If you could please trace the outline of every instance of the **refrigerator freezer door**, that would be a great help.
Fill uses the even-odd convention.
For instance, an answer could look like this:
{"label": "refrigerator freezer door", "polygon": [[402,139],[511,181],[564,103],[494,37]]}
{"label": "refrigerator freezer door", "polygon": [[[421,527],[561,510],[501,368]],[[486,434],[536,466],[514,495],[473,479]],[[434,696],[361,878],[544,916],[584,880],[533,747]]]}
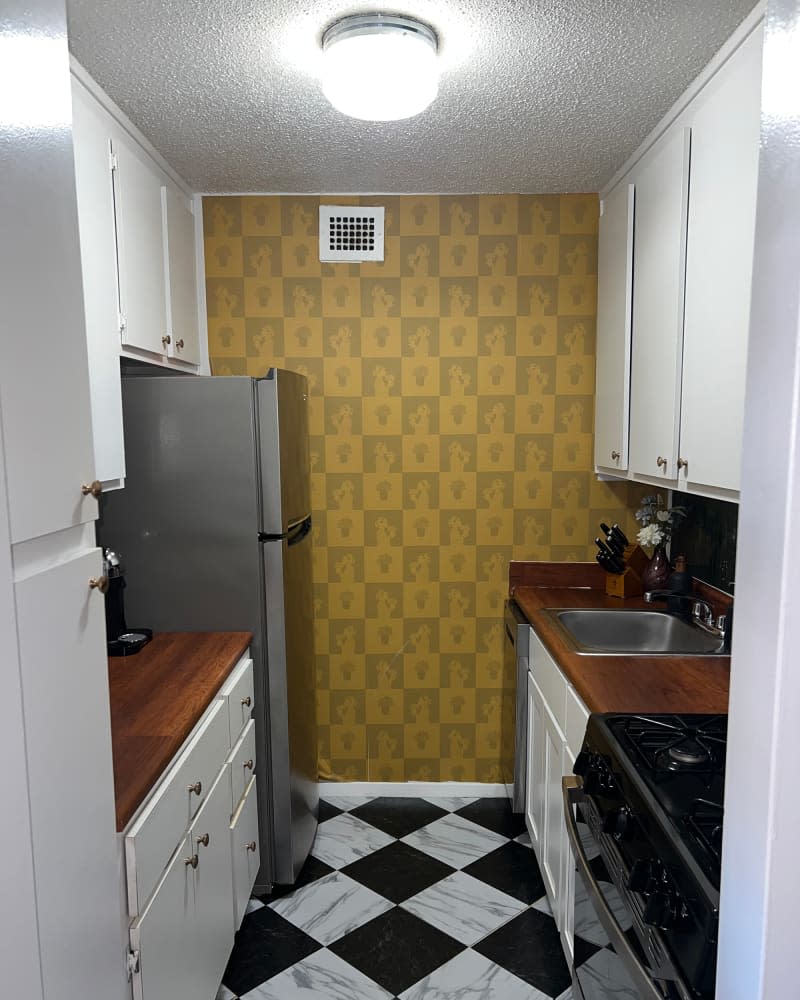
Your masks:
{"label": "refrigerator freezer door", "polygon": [[315,702],[316,672],[314,644],[310,517],[283,538],[262,543],[267,625],[267,676],[273,773],[272,800],[275,871],[275,882],[286,884],[294,882],[309,852],[316,832],[318,808],[316,706]]}
{"label": "refrigerator freezer door", "polygon": [[261,461],[262,523],[260,529],[265,535],[284,535],[291,526],[299,523],[310,514],[310,461],[308,439],[308,383],[305,377],[297,373],[273,368],[266,377],[257,381],[258,415]]}

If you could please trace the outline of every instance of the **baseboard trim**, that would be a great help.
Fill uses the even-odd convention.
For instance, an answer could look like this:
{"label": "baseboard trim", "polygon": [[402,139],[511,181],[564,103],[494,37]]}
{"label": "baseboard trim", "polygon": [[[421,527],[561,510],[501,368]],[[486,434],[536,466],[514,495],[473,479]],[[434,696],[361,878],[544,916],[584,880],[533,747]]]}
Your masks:
{"label": "baseboard trim", "polygon": [[412,781],[408,782],[344,782],[320,781],[319,786],[320,795],[324,800],[326,792],[339,797],[374,797],[383,796],[400,797],[449,798],[472,797],[494,798],[508,797],[507,785],[500,783]]}

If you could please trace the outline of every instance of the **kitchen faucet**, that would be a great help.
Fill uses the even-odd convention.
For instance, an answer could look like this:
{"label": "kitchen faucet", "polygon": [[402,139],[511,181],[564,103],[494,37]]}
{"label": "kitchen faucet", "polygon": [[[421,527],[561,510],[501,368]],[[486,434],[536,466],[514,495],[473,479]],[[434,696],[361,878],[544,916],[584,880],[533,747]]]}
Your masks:
{"label": "kitchen faucet", "polygon": [[729,649],[732,629],[732,604],[727,614],[721,614],[715,620],[713,608],[708,602],[693,595],[670,590],[644,591],[643,598],[648,603],[652,603],[657,600],[666,600],[668,604],[668,610],[672,610],[682,601],[691,604],[691,621],[704,631],[722,640]]}

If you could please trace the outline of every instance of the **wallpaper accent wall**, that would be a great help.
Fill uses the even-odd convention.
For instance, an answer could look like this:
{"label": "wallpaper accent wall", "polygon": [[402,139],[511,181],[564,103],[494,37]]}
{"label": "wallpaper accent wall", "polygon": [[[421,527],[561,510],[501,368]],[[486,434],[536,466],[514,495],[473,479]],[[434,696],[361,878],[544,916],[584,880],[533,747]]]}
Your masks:
{"label": "wallpaper accent wall", "polygon": [[[513,678],[503,676],[503,610],[509,559],[592,560],[599,521],[618,521],[632,530],[628,484],[599,483],[592,472],[598,204],[595,194],[560,195],[330,197],[232,196],[204,198],[209,344],[213,373],[262,375],[271,364],[301,371],[309,378],[321,774],[352,780],[508,780],[509,760],[501,753],[503,718],[508,725]],[[319,202],[386,206],[386,255],[383,263],[321,265],[318,259]]]}

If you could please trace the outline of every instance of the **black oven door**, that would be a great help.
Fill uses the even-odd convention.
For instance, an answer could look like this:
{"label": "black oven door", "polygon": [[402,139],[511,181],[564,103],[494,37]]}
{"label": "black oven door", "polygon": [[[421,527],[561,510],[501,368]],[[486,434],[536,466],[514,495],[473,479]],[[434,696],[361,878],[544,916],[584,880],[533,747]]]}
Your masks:
{"label": "black oven door", "polygon": [[583,796],[580,778],[566,776],[562,783],[566,827],[575,865],[574,933],[576,937],[575,964],[573,971],[573,1000],[692,1000],[692,995],[678,977],[667,979],[656,978],[653,970],[654,962],[648,959],[633,929],[631,916],[604,863],[600,849],[589,828],[576,813],[576,806]]}

